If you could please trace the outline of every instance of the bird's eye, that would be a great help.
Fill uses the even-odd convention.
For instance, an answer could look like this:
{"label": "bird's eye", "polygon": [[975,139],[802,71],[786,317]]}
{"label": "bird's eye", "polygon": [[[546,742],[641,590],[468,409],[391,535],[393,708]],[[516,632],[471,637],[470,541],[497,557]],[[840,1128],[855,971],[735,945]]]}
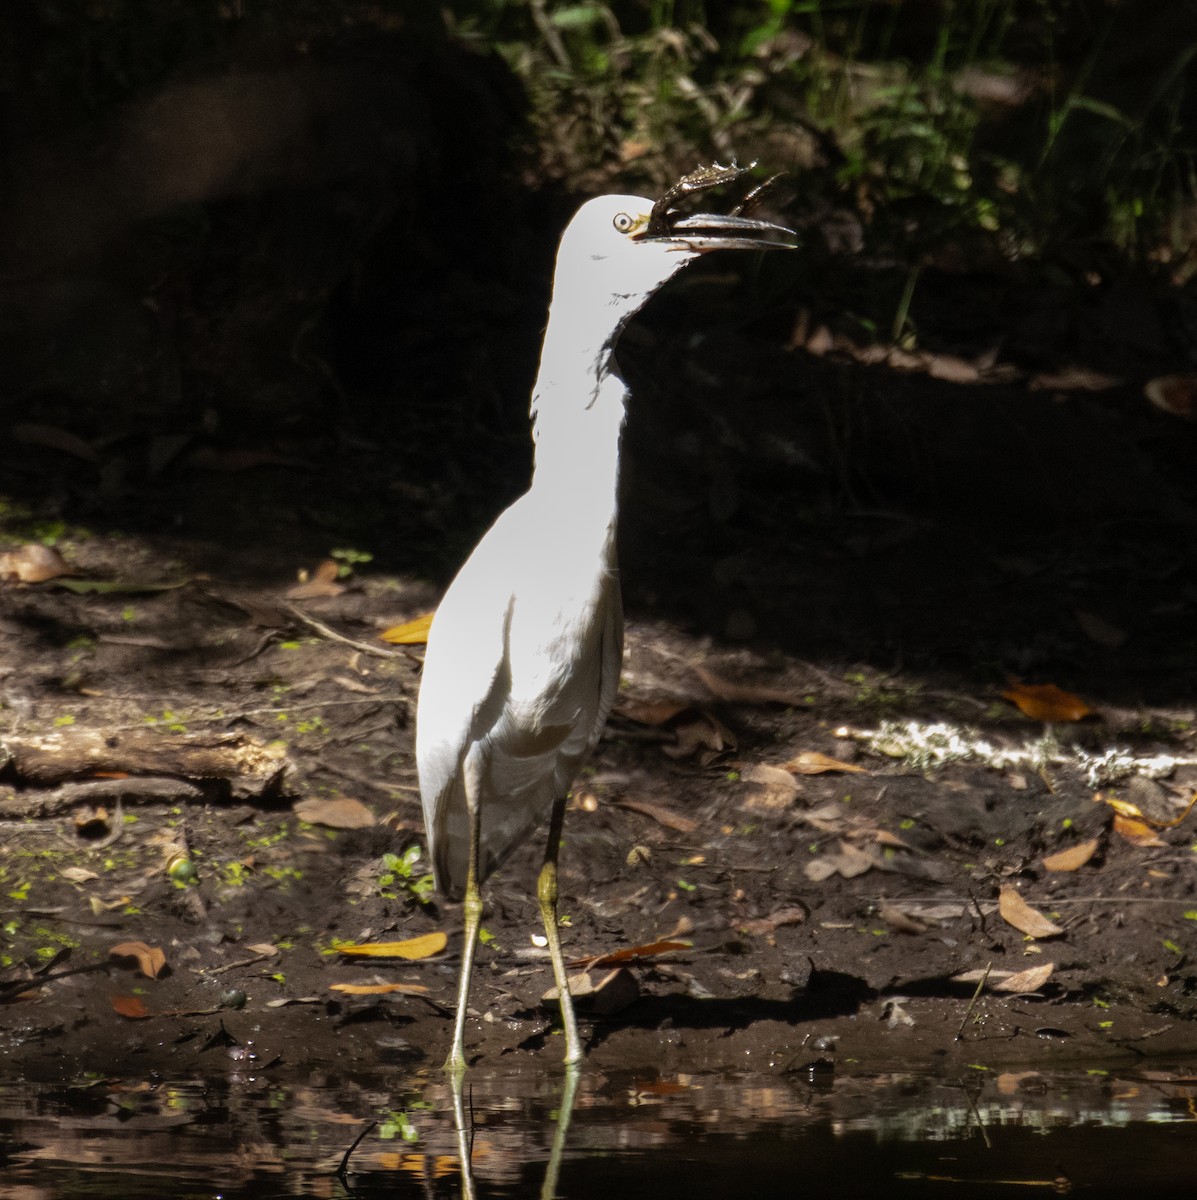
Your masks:
{"label": "bird's eye", "polygon": [[614,217],[613,222],[614,228],[621,233],[627,233],[631,231],[635,225],[633,217],[626,213],[621,212]]}

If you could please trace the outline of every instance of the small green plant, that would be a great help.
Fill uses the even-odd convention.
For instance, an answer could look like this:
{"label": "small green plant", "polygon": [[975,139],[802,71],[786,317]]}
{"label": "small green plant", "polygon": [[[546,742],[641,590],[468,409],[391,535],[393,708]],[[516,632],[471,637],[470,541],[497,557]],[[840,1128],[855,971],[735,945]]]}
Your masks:
{"label": "small green plant", "polygon": [[393,1140],[397,1138],[409,1143],[413,1143],[419,1140],[419,1133],[417,1128],[407,1112],[391,1112],[380,1122],[378,1131],[381,1138],[385,1140]]}
{"label": "small green plant", "polygon": [[400,855],[388,853],[383,856],[384,871],[379,878],[380,893],[388,899],[399,899],[399,892],[404,892],[421,904],[427,904],[431,899],[435,884],[433,874],[415,875],[415,867],[421,856],[421,848],[414,843]]}

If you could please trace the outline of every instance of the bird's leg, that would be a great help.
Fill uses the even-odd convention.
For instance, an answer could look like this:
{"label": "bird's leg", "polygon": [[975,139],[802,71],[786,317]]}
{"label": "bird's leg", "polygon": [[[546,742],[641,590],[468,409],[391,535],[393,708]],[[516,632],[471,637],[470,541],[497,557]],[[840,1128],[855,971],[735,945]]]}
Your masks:
{"label": "bird's leg", "polygon": [[464,1028],[469,997],[474,957],[483,909],[479,883],[479,855],[481,835],[481,806],[476,802],[475,765],[467,760],[465,767],[465,785],[470,817],[470,835],[466,883],[463,901],[464,919],[464,935],[455,1026],[452,1047],[444,1068],[458,1077],[466,1070],[464,1048]]}
{"label": "bird's leg", "polygon": [[566,798],[562,797],[553,804],[544,862],[538,878],[537,894],[551,959],[555,982],[558,993],[566,1043],[565,1064],[578,1064],[583,1056],[566,973],[557,924],[558,876],[557,864],[562,832]]}

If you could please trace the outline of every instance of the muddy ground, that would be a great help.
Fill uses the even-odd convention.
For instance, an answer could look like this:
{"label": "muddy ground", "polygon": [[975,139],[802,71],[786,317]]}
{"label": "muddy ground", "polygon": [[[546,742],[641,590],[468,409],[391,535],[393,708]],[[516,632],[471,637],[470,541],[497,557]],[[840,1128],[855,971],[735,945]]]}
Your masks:
{"label": "muddy ground", "polygon": [[[583,1017],[589,1058],[601,1067],[657,1071],[1125,1061],[1197,1053],[1197,815],[1181,819],[1197,782],[1195,426],[1149,409],[1141,387],[1170,357],[1116,344],[1100,321],[1048,375],[1043,351],[1008,338],[1002,356],[973,366],[963,333],[940,359],[878,363],[791,302],[761,318],[692,316],[702,289],[683,290],[629,332],[624,355],[634,387],[621,541],[629,625],[622,703],[569,805],[560,881],[567,953],[580,960],[672,939],[688,944],[588,972],[602,987]],[[74,575],[0,586],[2,1057],[6,1070],[41,1076],[229,1071],[248,1054],[281,1077],[332,1061],[436,1066],[448,1048],[460,938],[460,908],[426,894],[424,857],[387,860],[423,843],[412,742],[421,650],[382,643],[379,632],[432,608],[447,575],[526,470],[517,413],[510,447],[463,449],[464,461],[512,460],[474,474],[418,404],[358,432],[312,418],[245,433],[99,436],[97,418],[45,402],[8,411],[5,549],[51,544]],[[541,847],[529,845],[491,882],[466,1047],[473,1062],[554,1063],[561,1051],[532,888]],[[419,961],[347,958],[337,945],[404,939],[445,932],[448,949]],[[1020,682],[1061,687],[1091,709],[1027,715],[1002,695]],[[291,590],[335,550],[350,572],[330,586]],[[1032,938],[1008,904],[1015,893],[1056,928]],[[161,949],[164,967],[147,955],[110,956],[129,942]],[[1079,846],[1072,869],[1047,869],[1044,858]],[[426,988],[348,994],[339,984]],[[961,301],[940,295],[959,327]]]}

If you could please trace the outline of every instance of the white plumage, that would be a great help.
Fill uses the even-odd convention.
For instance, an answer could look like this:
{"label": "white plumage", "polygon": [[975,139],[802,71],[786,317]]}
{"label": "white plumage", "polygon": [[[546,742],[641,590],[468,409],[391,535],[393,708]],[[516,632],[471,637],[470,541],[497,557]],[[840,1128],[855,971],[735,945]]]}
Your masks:
{"label": "white plumage", "polygon": [[[623,619],[614,543],[625,386],[616,373],[612,347],[623,325],[665,281],[705,249],[753,246],[752,234],[777,228],[739,218],[689,218],[661,233],[650,229],[653,201],[633,196],[602,196],[583,205],[568,226],[559,245],[551,306],[532,403],[536,449],[532,486],[492,525],[451,584],[431,626],[418,705],[416,752],[429,849],[440,889],[465,898],[466,932],[454,1043],[447,1066],[464,1069],[463,1037],[473,952],[482,908],[477,887],[531,831],[549,822],[549,841],[538,889],[565,1025],[567,1063],[582,1057],[556,928],[556,857],[565,798],[578,769],[597,743],[617,692],[622,654]],[[471,837],[478,838],[471,864]]]}

